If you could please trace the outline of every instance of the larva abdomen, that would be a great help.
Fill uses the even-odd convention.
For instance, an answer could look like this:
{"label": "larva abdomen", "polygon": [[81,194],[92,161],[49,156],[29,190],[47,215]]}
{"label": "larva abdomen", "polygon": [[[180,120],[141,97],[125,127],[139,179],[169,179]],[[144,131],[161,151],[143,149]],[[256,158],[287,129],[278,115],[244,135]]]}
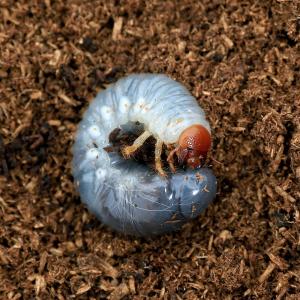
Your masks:
{"label": "larva abdomen", "polygon": [[181,171],[171,176],[167,180],[163,180],[160,176],[147,169],[147,167],[139,165],[134,162],[125,161],[120,158],[115,158],[114,164],[121,170],[125,177],[128,178],[128,174],[132,172],[132,176],[137,176],[138,180],[132,179],[132,182],[125,182],[117,188],[113,182],[102,173],[104,181],[99,186],[99,182],[96,178],[89,180],[84,180],[84,178],[78,178],[79,184],[79,190],[82,199],[92,213],[96,215],[103,223],[122,233],[138,236],[152,236],[179,230],[183,224],[199,215],[212,201],[216,193],[216,179],[211,170],[204,168],[197,170],[190,170],[186,172]]}

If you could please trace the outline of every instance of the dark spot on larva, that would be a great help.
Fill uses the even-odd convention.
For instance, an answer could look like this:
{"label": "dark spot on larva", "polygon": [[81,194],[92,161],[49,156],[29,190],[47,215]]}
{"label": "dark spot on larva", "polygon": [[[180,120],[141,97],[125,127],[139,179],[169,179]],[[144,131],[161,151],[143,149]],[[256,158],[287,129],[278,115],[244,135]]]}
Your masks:
{"label": "dark spot on larva", "polygon": [[172,224],[177,223],[182,221],[178,219],[177,218],[177,213],[176,213],[172,215],[171,219],[165,222],[165,224]]}
{"label": "dark spot on larva", "polygon": [[104,147],[103,150],[104,150],[108,153],[114,152],[114,148],[110,146],[106,146],[108,147]]}
{"label": "dark spot on larva", "polygon": [[202,190],[203,191],[209,193],[210,192],[207,187],[207,186],[206,184]]}
{"label": "dark spot on larva", "polygon": [[204,178],[198,171],[195,176],[198,182],[199,181],[200,181],[204,179]]}
{"label": "dark spot on larva", "polygon": [[195,205],[193,203],[192,208],[192,214],[196,212],[197,209]]}

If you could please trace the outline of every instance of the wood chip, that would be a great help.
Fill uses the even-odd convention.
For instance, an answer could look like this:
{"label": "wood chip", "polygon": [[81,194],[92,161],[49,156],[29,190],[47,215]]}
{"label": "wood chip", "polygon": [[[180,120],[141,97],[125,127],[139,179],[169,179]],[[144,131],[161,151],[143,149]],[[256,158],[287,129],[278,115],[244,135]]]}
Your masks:
{"label": "wood chip", "polygon": [[132,275],[129,279],[128,283],[130,292],[132,294],[136,294],[135,281],[133,276]]}
{"label": "wood chip", "polygon": [[123,298],[124,296],[129,295],[130,291],[128,287],[125,283],[122,283],[110,294],[109,299],[112,300],[119,300]]}
{"label": "wood chip", "polygon": [[42,92],[40,91],[36,91],[32,93],[31,92],[30,98],[33,100],[41,99],[42,97]]}
{"label": "wood chip", "polygon": [[90,284],[82,284],[76,292],[76,295],[81,295],[85,293],[91,289],[91,288]]}
{"label": "wood chip", "polygon": [[287,269],[289,265],[288,264],[284,259],[271,253],[268,254],[268,255],[271,261],[281,270]]}
{"label": "wood chip", "polygon": [[119,17],[115,19],[112,35],[112,39],[115,41],[119,40],[121,37],[121,32],[123,24],[123,18],[121,17]]}
{"label": "wood chip", "polygon": [[286,200],[293,203],[296,202],[296,199],[290,195],[279,186],[275,186],[274,189],[277,194],[281,196]]}
{"label": "wood chip", "polygon": [[59,92],[58,97],[64,101],[68,104],[72,106],[77,106],[81,103],[79,103],[73,99],[72,99],[66,95],[62,93],[60,93]]}
{"label": "wood chip", "polygon": [[62,124],[60,120],[48,120],[48,124],[51,126],[53,126],[58,127],[62,125],[60,124]]}
{"label": "wood chip", "polygon": [[45,251],[44,251],[41,256],[40,258],[39,267],[39,274],[41,274],[44,270],[47,260],[48,253]]}
{"label": "wood chip", "polygon": [[233,48],[234,44],[232,40],[227,36],[223,34],[222,37],[225,43],[226,47],[230,49]]}
{"label": "wood chip", "polygon": [[272,262],[270,262],[268,266],[258,279],[259,283],[261,283],[265,282],[274,270],[276,267],[276,265]]}
{"label": "wood chip", "polygon": [[35,285],[36,295],[39,295],[40,292],[45,289],[47,284],[46,285],[46,281],[44,277],[45,276],[40,275],[36,275],[35,281]]}
{"label": "wood chip", "polygon": [[118,270],[111,265],[107,262],[103,260],[99,261],[99,266],[103,272],[104,272],[106,276],[108,276],[112,278],[117,278],[119,274]]}

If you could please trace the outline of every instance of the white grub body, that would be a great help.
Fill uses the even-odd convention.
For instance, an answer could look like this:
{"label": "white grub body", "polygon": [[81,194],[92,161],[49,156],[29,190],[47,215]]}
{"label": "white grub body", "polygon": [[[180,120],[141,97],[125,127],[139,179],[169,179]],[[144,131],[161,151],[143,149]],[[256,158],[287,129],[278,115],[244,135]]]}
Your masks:
{"label": "white grub body", "polygon": [[210,132],[210,126],[206,120],[204,112],[195,99],[184,86],[164,75],[140,74],[142,75],[132,75],[120,80],[103,92],[99,93],[91,105],[88,111],[92,112],[90,119],[91,127],[96,119],[101,125],[101,130],[106,137],[106,143],[109,134],[113,129],[130,121],[144,123],[144,128],[152,133],[155,138],[158,138],[167,144],[176,143],[183,130],[194,124],[199,124],[203,126]]}
{"label": "white grub body", "polygon": [[[169,174],[168,179],[163,179],[153,171],[132,161],[125,160],[116,153],[107,153],[104,148],[110,146],[109,136],[112,131],[125,125],[129,128],[136,122],[143,124],[145,130],[151,132],[154,138],[162,140],[166,144],[173,144],[177,142],[181,133],[187,128],[192,125],[198,124],[204,126],[210,133],[210,127],[205,117],[204,111],[200,108],[197,102],[187,89],[177,82],[164,75],[152,74],[138,74],[125,77],[98,94],[89,106],[79,127],[73,151],[73,174],[83,201],[103,222],[124,233],[139,235],[149,235],[172,231],[186,220],[193,217],[182,217],[182,222],[176,225],[163,225],[154,222],[167,222],[179,209],[184,211],[181,200],[187,208],[187,200],[181,191],[177,191],[173,185],[181,185],[182,178],[189,178],[185,184],[189,184],[187,195],[192,202],[188,205],[194,205],[195,197],[204,184],[211,186],[212,192],[207,196],[201,191],[202,202],[199,206],[199,212],[205,208],[214,197],[216,186],[215,178],[209,170],[204,169],[202,182],[196,181],[194,171],[179,172],[178,174]],[[147,211],[147,215],[143,215],[140,211]],[[158,212],[165,212],[158,218]]]}

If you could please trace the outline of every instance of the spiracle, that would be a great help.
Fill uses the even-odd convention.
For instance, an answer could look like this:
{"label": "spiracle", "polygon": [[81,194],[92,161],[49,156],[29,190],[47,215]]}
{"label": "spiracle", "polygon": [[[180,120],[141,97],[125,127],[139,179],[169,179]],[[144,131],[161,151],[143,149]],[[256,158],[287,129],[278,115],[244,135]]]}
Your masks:
{"label": "spiracle", "polygon": [[[103,223],[122,233],[138,236],[151,236],[165,233],[180,229],[184,223],[196,217],[212,202],[215,197],[217,185],[215,177],[210,169],[201,167],[202,163],[210,146],[210,127],[202,110],[195,99],[184,86],[164,75],[156,74],[134,74],[120,80],[97,95],[88,108],[79,126],[73,150],[73,173],[76,185],[82,200],[91,212],[95,214]],[[129,158],[151,135],[156,140],[155,151],[155,169]],[[109,135],[118,127],[121,132],[134,133],[142,129],[143,133],[136,139],[133,145],[125,147],[121,153],[117,151],[106,149],[114,149]],[[168,157],[170,170],[165,171],[161,159],[162,150],[164,143],[170,150]],[[175,168],[173,155],[178,156],[178,161],[190,168]]]}

